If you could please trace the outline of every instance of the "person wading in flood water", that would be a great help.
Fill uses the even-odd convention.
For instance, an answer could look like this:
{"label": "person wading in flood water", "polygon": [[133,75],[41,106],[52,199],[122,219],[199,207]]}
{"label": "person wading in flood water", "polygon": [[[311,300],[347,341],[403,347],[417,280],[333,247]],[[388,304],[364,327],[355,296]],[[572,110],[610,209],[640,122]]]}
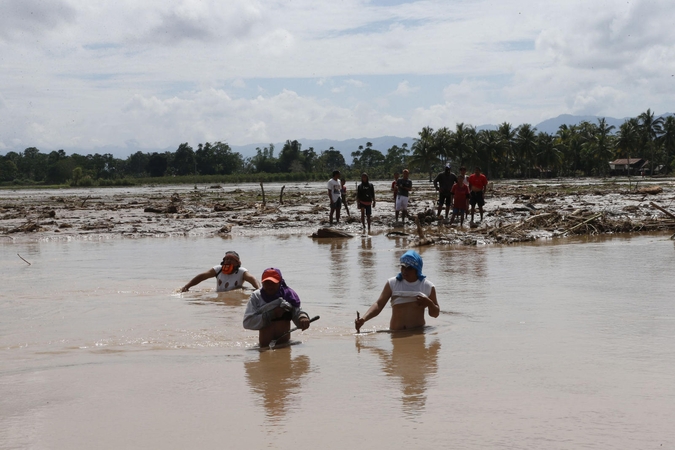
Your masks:
{"label": "person wading in flood water", "polygon": [[255,289],[259,289],[261,286],[257,279],[244,268],[241,265],[239,254],[234,251],[228,251],[220,264],[207,271],[196,276],[189,282],[181,288],[181,292],[186,292],[192,287],[207,279],[216,277],[217,283],[216,292],[224,292],[237,289],[242,288],[244,280],[251,284]]}
{"label": "person wading in flood water", "polygon": [[437,301],[435,287],[422,273],[423,261],[420,255],[413,250],[409,250],[400,257],[401,271],[396,277],[390,278],[385,285],[377,301],[373,303],[363,317],[357,317],[354,324],[358,333],[364,323],[380,314],[389,300],[391,299],[392,309],[392,314],[389,327],[391,331],[404,330],[425,326],[425,310],[428,309],[430,316],[435,318],[439,316],[440,308]]}
{"label": "person wading in flood water", "polygon": [[262,275],[262,288],[252,293],[246,308],[243,321],[244,329],[259,330],[259,341],[260,347],[269,346],[271,340],[277,340],[281,344],[289,341],[291,335],[285,333],[290,330],[291,319],[299,329],[306,330],[310,325],[309,315],[301,309],[301,303],[297,293],[286,284],[279,269],[275,268],[267,268]]}

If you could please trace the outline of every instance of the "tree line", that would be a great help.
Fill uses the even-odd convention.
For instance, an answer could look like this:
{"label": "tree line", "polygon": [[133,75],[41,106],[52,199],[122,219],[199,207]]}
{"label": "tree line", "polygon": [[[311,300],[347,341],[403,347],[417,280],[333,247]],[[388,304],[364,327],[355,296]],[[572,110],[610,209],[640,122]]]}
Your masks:
{"label": "tree line", "polygon": [[115,158],[112,154],[66,155],[64,150],[42,153],[34,147],[0,156],[0,181],[4,184],[55,184],[90,185],[133,184],[135,179],[165,177],[250,175],[251,181],[259,174],[290,174],[295,179],[322,179],[336,168],[353,178],[365,171],[374,179],[390,178],[391,174],[406,167],[415,172],[431,176],[447,163],[469,168],[480,166],[489,178],[524,178],[546,176],[606,176],[609,172],[609,161],[620,158],[641,158],[649,161],[649,173],[669,172],[675,169],[675,116],[657,117],[649,109],[637,117],[628,119],[617,129],[602,118],[595,123],[583,122],[577,125],[561,125],[555,134],[540,132],[528,123],[515,127],[505,121],[493,130],[477,130],[474,126],[458,123],[453,130],[446,127],[435,130],[424,126],[410,148],[405,144],[392,146],[384,152],[376,149],[368,142],[351,152],[352,162],[348,165],[341,151],[332,147],[318,152],[312,147],[306,149],[296,140],[287,140],[277,155],[274,144],[257,149],[254,156],[245,158],[224,142],[199,144],[196,150],[187,143],[181,143],[175,151],[145,153],[138,151],[125,159]]}

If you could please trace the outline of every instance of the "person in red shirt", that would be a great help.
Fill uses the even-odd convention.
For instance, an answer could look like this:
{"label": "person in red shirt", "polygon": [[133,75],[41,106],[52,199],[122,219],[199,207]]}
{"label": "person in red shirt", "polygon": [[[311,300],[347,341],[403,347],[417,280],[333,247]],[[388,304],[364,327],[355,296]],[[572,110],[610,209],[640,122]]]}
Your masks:
{"label": "person in red shirt", "polygon": [[470,194],[468,186],[464,182],[464,176],[459,175],[456,183],[452,186],[451,191],[453,195],[453,211],[450,220],[451,226],[456,216],[459,216],[460,222],[460,227],[463,227],[463,221],[469,205],[469,196]]}
{"label": "person in red shirt", "polygon": [[471,223],[475,222],[474,221],[475,206],[478,204],[481,222],[483,219],[483,206],[485,203],[484,196],[488,183],[486,176],[481,173],[481,169],[477,166],[474,173],[468,178],[470,189]]}

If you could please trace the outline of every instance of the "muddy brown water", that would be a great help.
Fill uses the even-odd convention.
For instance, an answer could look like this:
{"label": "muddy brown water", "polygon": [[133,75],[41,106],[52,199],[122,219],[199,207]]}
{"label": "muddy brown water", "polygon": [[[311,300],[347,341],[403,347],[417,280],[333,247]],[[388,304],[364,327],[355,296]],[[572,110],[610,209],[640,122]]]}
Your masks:
{"label": "muddy brown water", "polygon": [[[675,244],[665,235],[560,240],[519,246],[422,247],[425,274],[436,284],[442,314],[419,333],[387,334],[389,308],[365,326],[363,335],[354,335],[353,324],[357,309],[363,314],[396,270],[398,258],[408,246],[405,239],[382,235],[318,241],[299,235],[216,238],[82,239],[29,242],[0,242],[0,362],[0,449],[239,448],[469,448],[611,448],[634,449],[675,447],[675,383],[675,306],[672,275],[675,271]],[[196,274],[218,263],[227,249],[238,250],[246,267],[259,277],[265,267],[278,266],[310,315],[322,316],[306,333],[293,333],[293,345],[268,352],[256,348],[256,334],[241,328],[248,292],[216,294],[212,279],[181,295],[175,291]]]}

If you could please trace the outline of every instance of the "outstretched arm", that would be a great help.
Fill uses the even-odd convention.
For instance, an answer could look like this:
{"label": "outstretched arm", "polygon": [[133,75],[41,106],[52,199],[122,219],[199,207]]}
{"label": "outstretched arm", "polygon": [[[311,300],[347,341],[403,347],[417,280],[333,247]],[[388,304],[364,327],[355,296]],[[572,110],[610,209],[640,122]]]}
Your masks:
{"label": "outstretched arm", "polygon": [[364,323],[369,320],[377,316],[382,311],[384,307],[391,297],[392,293],[391,287],[387,281],[377,301],[373,303],[364,316],[356,319],[355,321],[355,325],[357,332],[359,332]]}
{"label": "outstretched arm", "polygon": [[256,289],[260,289],[261,285],[255,277],[250,272],[246,271],[243,276],[243,280],[249,283]]}
{"label": "outstretched arm", "polygon": [[188,292],[189,288],[194,286],[205,280],[216,276],[217,274],[213,268],[209,270],[196,276],[189,282],[181,288],[181,292]]}

